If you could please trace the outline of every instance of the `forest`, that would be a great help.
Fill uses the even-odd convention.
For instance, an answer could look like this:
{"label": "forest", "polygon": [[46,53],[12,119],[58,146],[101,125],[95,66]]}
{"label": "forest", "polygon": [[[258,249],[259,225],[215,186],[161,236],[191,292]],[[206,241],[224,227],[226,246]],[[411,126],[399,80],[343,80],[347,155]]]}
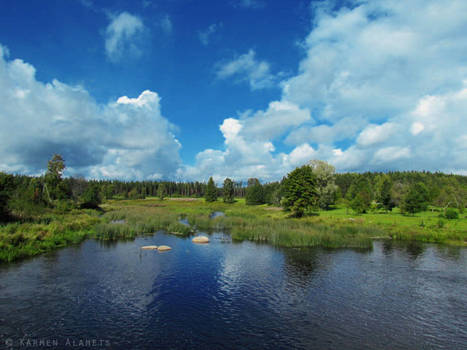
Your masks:
{"label": "forest", "polygon": [[[236,198],[245,198],[247,205],[269,204],[289,208],[287,188],[288,177],[284,176],[282,181],[261,184],[257,178],[251,178],[246,182],[236,182],[226,178],[222,186],[216,186],[212,178],[207,183],[197,182],[147,181],[87,180],[83,178],[63,177],[66,161],[59,155],[55,155],[48,163],[47,172],[42,176],[38,177],[10,174],[0,172],[0,218],[2,222],[15,221],[29,221],[48,208],[55,208],[64,211],[74,209],[97,208],[102,201],[113,199],[143,199],[147,197],[184,197],[205,198],[211,186],[210,199],[221,197],[227,202],[232,201]],[[424,171],[400,171],[353,173],[335,173],[334,167],[322,161],[315,160],[309,163],[312,180],[308,181],[313,188],[308,194],[305,185],[301,184],[296,190],[296,196],[311,199],[310,203],[302,207],[307,211],[326,210],[337,204],[348,208],[359,214],[363,214],[369,211],[383,210],[390,211],[395,207],[408,214],[424,211],[430,206],[443,209],[443,214],[455,212],[463,215],[467,201],[467,176]]]}
{"label": "forest", "polygon": [[[323,161],[315,160],[286,174],[280,182],[262,183],[254,177],[245,182],[236,182],[228,178],[217,184],[212,177],[206,182],[87,180],[83,178],[64,177],[65,160],[57,154],[47,163],[47,170],[43,176],[34,176],[0,173],[0,261],[10,261],[79,242],[89,237],[106,240],[119,239],[132,239],[141,234],[152,234],[160,229],[184,236],[200,229],[229,231],[233,239],[261,241],[283,246],[369,247],[373,238],[385,238],[465,245],[467,241],[465,207],[467,203],[467,176],[415,171],[392,172],[336,173],[333,166]],[[227,216],[210,221],[210,214],[218,210],[225,212]],[[179,224],[180,217],[185,217],[190,226]]]}

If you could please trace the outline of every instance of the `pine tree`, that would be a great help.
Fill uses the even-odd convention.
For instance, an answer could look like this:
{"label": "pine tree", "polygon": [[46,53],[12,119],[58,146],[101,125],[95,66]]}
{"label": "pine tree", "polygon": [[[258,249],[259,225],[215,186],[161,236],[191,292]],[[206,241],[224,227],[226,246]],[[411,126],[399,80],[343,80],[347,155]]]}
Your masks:
{"label": "pine tree", "polygon": [[234,186],[232,180],[228,178],[227,177],[224,181],[223,188],[223,201],[226,203],[233,203],[234,201]]}
{"label": "pine tree", "polygon": [[165,189],[165,185],[162,183],[160,183],[157,190],[157,193],[160,200],[164,200],[166,191]]}
{"label": "pine tree", "polygon": [[282,203],[285,209],[291,211],[293,216],[300,217],[304,215],[310,209],[317,205],[318,197],[316,178],[310,166],[302,166],[289,173],[287,177],[283,182],[284,190],[284,196]]}
{"label": "pine tree", "polygon": [[391,211],[394,207],[395,205],[391,195],[392,183],[390,179],[386,174],[382,179],[382,180],[379,186],[378,197],[377,199],[379,203],[379,205],[387,211]]}
{"label": "pine tree", "polygon": [[205,198],[207,202],[213,202],[217,201],[217,189],[212,177],[210,177],[207,186],[206,191]]}
{"label": "pine tree", "polygon": [[254,178],[250,178],[248,181],[248,185],[246,191],[246,195],[245,197],[247,206],[248,205],[257,205],[264,204],[265,202],[265,198],[263,186],[261,184],[258,179]]}

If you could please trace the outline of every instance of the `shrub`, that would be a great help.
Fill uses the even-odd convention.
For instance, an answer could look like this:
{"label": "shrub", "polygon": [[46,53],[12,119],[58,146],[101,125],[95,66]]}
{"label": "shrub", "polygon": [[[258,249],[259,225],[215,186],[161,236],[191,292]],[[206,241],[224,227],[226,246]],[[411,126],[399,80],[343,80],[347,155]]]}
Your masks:
{"label": "shrub", "polygon": [[459,217],[458,212],[456,210],[452,208],[448,208],[445,213],[446,220],[447,219],[458,219]]}

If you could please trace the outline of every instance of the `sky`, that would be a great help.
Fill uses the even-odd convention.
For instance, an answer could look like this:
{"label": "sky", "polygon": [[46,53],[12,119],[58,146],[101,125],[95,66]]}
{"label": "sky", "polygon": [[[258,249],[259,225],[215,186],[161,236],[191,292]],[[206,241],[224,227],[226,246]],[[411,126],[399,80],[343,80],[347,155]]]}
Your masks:
{"label": "sky", "polygon": [[0,171],[34,175],[42,174],[54,152],[61,154],[67,163],[66,175],[99,179],[205,181],[212,175],[218,183],[227,177],[238,181],[254,177],[266,181],[279,180],[293,169],[315,159],[325,160],[335,166],[338,172],[425,170],[467,175],[467,2],[463,0],[365,0],[345,1],[265,0],[130,0],[1,0],[0,5]]}

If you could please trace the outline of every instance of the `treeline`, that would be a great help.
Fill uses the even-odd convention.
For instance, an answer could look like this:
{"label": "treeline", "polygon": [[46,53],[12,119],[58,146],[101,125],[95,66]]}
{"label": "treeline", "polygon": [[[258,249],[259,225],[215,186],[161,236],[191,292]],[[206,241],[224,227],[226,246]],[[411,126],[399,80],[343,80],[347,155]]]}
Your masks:
{"label": "treeline", "polygon": [[[262,185],[257,178],[249,178],[245,192],[246,204],[254,205],[267,203],[280,206],[292,211],[295,216],[301,216],[320,209],[327,210],[336,204],[343,205],[357,213],[361,214],[371,211],[383,210],[389,212],[395,207],[399,207],[401,212],[412,214],[426,210],[429,205],[442,208],[445,216],[451,218],[456,218],[458,213],[463,213],[467,202],[467,177],[459,175],[451,175],[440,173],[410,171],[400,172],[376,172],[336,174],[333,166],[323,161],[313,160],[307,165],[296,169],[289,174],[280,182],[269,183]],[[224,201],[229,202],[226,195],[229,191],[224,182]],[[214,201],[216,197],[207,197],[207,201]],[[459,211],[448,210],[455,208]]]}
{"label": "treeline", "polygon": [[28,220],[47,208],[66,210],[77,208],[97,208],[102,201],[108,199],[140,199],[148,197],[203,197],[212,202],[221,196],[226,203],[234,202],[235,198],[244,197],[247,205],[269,204],[283,207],[292,211],[298,216],[304,215],[308,211],[329,209],[336,204],[344,205],[358,213],[364,213],[371,210],[383,210],[388,211],[397,206],[402,212],[413,213],[424,210],[430,205],[445,208],[455,208],[462,213],[467,203],[467,176],[438,173],[410,171],[399,172],[335,173],[334,167],[322,161],[312,161],[306,166],[298,168],[286,176],[282,181],[263,184],[256,178],[251,178],[245,183],[226,179],[222,187],[217,187],[212,179],[208,183],[198,182],[144,181],[88,180],[81,178],[62,178],[66,163],[60,155],[55,155],[48,163],[47,171],[44,176],[38,177],[0,173],[0,221],[15,220]]}

